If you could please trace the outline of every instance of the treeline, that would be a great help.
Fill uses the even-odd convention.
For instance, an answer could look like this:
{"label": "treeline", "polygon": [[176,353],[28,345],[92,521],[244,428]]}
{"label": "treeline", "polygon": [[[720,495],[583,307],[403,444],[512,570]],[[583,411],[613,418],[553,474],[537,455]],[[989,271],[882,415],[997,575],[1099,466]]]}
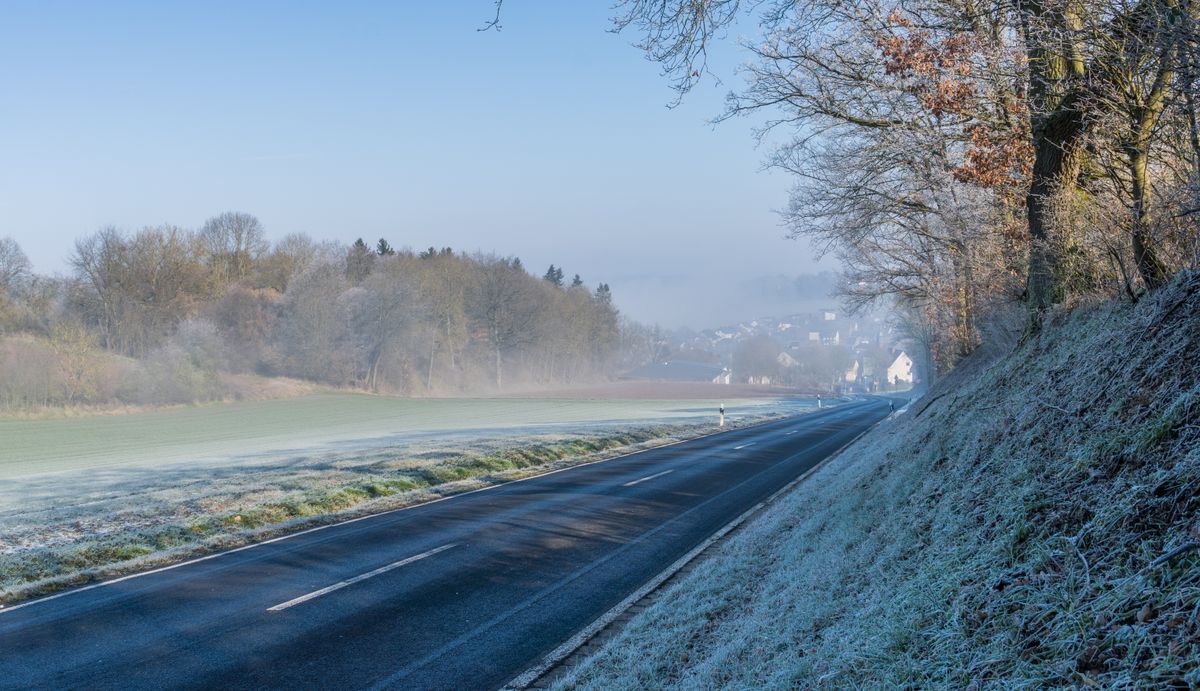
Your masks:
{"label": "treeline", "polygon": [[210,220],[198,231],[166,225],[129,233],[108,227],[77,241],[70,257],[70,276],[52,278],[34,274],[23,252],[11,239],[0,240],[0,406],[8,408],[70,404],[187,402],[227,396],[230,376],[250,374],[291,377],[329,385],[400,394],[453,393],[604,378],[640,349],[641,327],[621,321],[606,283],[590,290],[577,275],[567,283],[561,268],[551,266],[543,278],[529,274],[517,258],[457,253],[447,248],[417,252],[395,249],[383,238],[371,247],[360,239],[350,247],[293,234],[271,244],[255,216],[228,212]]}
{"label": "treeline", "polygon": [[730,96],[726,117],[755,113],[765,116],[771,140],[781,142],[770,162],[797,177],[786,217],[793,231],[840,258],[845,268],[842,292],[853,302],[889,301],[903,312],[910,336],[924,344],[941,371],[978,345],[990,326],[1021,321],[1034,333],[1051,307],[1091,294],[1136,300],[1166,283],[1175,272],[1200,264],[1200,128],[1197,124],[1196,94],[1200,65],[1200,5],[1172,0],[977,3],[966,0],[774,0],[764,3],[621,0],[616,27],[640,32],[648,56],[663,63],[681,96],[705,74],[706,45],[744,14],[755,13],[759,33],[744,43],[751,54],[744,87]]}

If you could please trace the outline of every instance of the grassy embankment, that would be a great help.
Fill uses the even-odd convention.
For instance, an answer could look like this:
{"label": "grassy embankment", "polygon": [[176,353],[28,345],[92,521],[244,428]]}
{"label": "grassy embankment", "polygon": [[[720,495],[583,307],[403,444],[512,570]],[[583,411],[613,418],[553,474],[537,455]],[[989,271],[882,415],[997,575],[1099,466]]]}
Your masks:
{"label": "grassy embankment", "polygon": [[[252,541],[336,519],[410,505],[504,481],[710,432],[713,401],[414,400],[342,395],[162,411],[138,415],[28,421],[1,421],[0,487],[0,603]],[[743,425],[781,412],[775,402],[743,402]]]}
{"label": "grassy embankment", "polygon": [[1057,314],[1044,332],[994,361],[971,361],[904,414],[879,427],[732,537],[714,557],[697,566],[560,685],[567,688],[900,688],[1200,687],[1200,275],[1189,275],[1139,304],[1092,304]]}

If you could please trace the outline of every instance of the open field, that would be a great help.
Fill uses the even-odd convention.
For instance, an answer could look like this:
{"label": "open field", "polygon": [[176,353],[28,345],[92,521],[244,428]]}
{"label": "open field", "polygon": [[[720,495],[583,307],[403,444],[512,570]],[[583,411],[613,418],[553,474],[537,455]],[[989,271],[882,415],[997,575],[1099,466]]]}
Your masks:
{"label": "open field", "polygon": [[[472,436],[555,431],[578,425],[601,426],[713,420],[719,403],[725,402],[732,415],[749,414],[771,404],[772,399],[722,400],[712,399],[667,400],[469,399],[407,399],[351,394],[342,394],[182,408],[128,415],[36,420],[0,420],[0,480],[35,474],[117,466],[263,459],[263,454],[274,455],[385,445],[415,435],[451,432]],[[791,405],[808,405],[799,400]]]}
{"label": "open field", "polygon": [[724,401],[734,425],[810,410],[814,403],[801,399],[546,400],[532,399],[397,399],[359,395],[324,395],[313,397],[186,408],[131,415],[0,422],[0,603],[18,592],[98,577],[115,564],[120,571],[244,542],[350,511],[361,513],[410,504],[516,477],[713,431],[716,409]]}

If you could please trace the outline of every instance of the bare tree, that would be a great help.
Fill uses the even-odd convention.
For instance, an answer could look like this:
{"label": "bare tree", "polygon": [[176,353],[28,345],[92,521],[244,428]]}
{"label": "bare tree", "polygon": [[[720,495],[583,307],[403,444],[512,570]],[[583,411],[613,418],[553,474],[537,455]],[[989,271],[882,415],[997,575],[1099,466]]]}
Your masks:
{"label": "bare tree", "polygon": [[254,263],[268,251],[269,247],[262,224],[255,216],[240,212],[226,212],[207,220],[200,232],[200,236],[220,283],[238,281],[247,277]]}
{"label": "bare tree", "polygon": [[351,340],[350,319],[342,299],[348,288],[343,269],[339,264],[327,261],[313,264],[293,279],[285,295],[275,336],[276,347],[282,358],[282,371],[287,374],[342,385],[351,383],[354,379],[353,357],[347,346]]}
{"label": "bare tree", "polygon": [[450,252],[428,253],[417,260],[414,270],[419,274],[419,287],[423,303],[429,308],[426,313],[430,329],[429,355],[426,365],[426,390],[434,390],[434,376],[439,351],[443,354],[446,367],[452,372],[459,369],[460,354],[466,346],[468,340],[467,297],[471,284],[472,272],[464,260]]}
{"label": "bare tree", "polygon": [[363,284],[357,302],[355,330],[360,341],[366,369],[364,384],[373,391],[379,391],[382,381],[388,378],[383,366],[389,356],[402,351],[402,339],[423,316],[426,307],[418,299],[417,290],[411,277],[407,275],[404,265],[393,257],[384,256]]}
{"label": "bare tree", "polygon": [[535,337],[535,329],[539,314],[532,287],[536,284],[515,259],[489,257],[479,259],[479,281],[474,285],[475,293],[471,302],[475,318],[486,332],[489,346],[494,358],[494,368],[496,387],[502,390],[504,382],[504,357],[513,351],[532,342]]}
{"label": "bare tree", "polygon": [[103,347],[116,350],[120,341],[120,318],[124,310],[127,297],[122,284],[122,278],[128,261],[126,243],[120,232],[114,227],[108,226],[91,235],[76,241],[74,251],[70,259],[76,278],[75,302],[87,322],[97,327]]}
{"label": "bare tree", "polygon": [[[1115,149],[1125,158],[1120,175],[1131,212],[1126,235],[1138,273],[1151,289],[1170,277],[1161,250],[1166,222],[1156,221],[1153,155],[1166,133],[1161,117],[1177,101],[1188,107],[1193,169],[1200,170],[1200,139],[1190,107],[1197,6],[1177,0],[1018,0],[1014,5],[983,8],[971,0],[921,0],[896,4],[875,0],[777,0],[765,2],[687,2],[683,0],[626,0],[618,4],[617,28],[638,30],[647,56],[662,63],[680,95],[704,76],[707,47],[743,11],[757,13],[761,34],[745,46],[752,55],[746,87],[733,95],[725,117],[759,111],[770,113],[764,133],[783,129],[794,134],[773,161],[801,177],[789,220],[805,235],[814,224],[827,249],[848,255],[859,296],[892,293],[934,305],[945,298],[930,291],[937,283],[959,303],[953,329],[966,335],[979,292],[1010,291],[1009,266],[1020,263],[1032,330],[1040,323],[1039,315],[1071,293],[1100,286],[1112,234],[1098,234],[1082,220],[1095,217],[1096,198],[1078,194],[1095,175],[1096,159]],[[982,279],[978,272],[999,257],[1005,269]]]}
{"label": "bare tree", "polygon": [[11,296],[24,285],[31,276],[31,265],[28,259],[16,241],[8,237],[2,237],[0,241],[0,296],[7,295]]}

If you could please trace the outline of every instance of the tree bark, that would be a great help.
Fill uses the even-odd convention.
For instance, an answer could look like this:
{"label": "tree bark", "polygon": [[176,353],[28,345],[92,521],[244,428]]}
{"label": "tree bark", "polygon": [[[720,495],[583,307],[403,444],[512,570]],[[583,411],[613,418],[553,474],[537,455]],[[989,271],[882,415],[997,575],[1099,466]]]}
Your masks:
{"label": "tree bark", "polygon": [[955,278],[956,282],[955,293],[956,306],[955,325],[956,357],[961,358],[970,354],[977,346],[975,292],[973,262],[967,243],[957,239],[952,245],[951,252],[955,268]]}
{"label": "tree bark", "polygon": [[1062,228],[1054,217],[1054,205],[1063,203],[1073,195],[1081,165],[1086,124],[1080,102],[1087,71],[1077,39],[1081,23],[1076,13],[1080,7],[1068,4],[1049,5],[1040,0],[1017,0],[1030,69],[1029,96],[1031,107],[1031,129],[1035,158],[1026,202],[1030,244],[1026,298],[1029,311],[1028,334],[1040,329],[1042,314],[1066,295],[1066,269],[1063,251],[1070,243],[1069,228]]}
{"label": "tree bark", "polygon": [[1039,327],[1041,315],[1054,304],[1062,300],[1066,293],[1063,248],[1070,243],[1069,228],[1063,228],[1054,217],[1054,206],[1069,198],[1074,192],[1082,161],[1083,136],[1085,132],[1083,113],[1073,106],[1073,99],[1065,99],[1056,111],[1046,117],[1042,126],[1034,132],[1035,158],[1027,201],[1028,224],[1031,242],[1027,284],[1027,298],[1031,319],[1030,326],[1034,331]]}

